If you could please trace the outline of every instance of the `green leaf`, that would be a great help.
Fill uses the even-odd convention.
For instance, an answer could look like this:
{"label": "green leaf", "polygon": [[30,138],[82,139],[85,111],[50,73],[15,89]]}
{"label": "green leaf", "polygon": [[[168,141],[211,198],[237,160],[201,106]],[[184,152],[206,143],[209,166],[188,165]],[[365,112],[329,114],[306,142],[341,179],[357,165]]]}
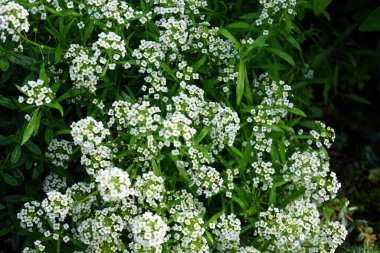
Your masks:
{"label": "green leaf", "polygon": [[11,228],[9,227],[3,227],[5,228],[1,228],[0,231],[0,237],[5,235],[9,233],[11,230]]}
{"label": "green leaf", "polygon": [[39,74],[39,79],[43,80],[46,86],[47,85],[49,84],[49,80],[45,70],[45,68],[44,64],[41,64],[41,66]]}
{"label": "green leaf", "polygon": [[60,113],[62,117],[64,116],[64,112],[62,106],[56,101],[54,101],[51,103],[45,105],[51,108],[57,109]]}
{"label": "green leaf", "polygon": [[363,32],[374,31],[379,31],[380,29],[380,6],[370,13],[368,17],[364,20],[362,24],[360,25],[359,30]]}
{"label": "green leaf", "polygon": [[246,65],[245,61],[241,58],[239,64],[239,69],[237,82],[236,95],[237,104],[239,105],[243,96],[245,84],[247,73],[246,69]]}
{"label": "green leaf", "polygon": [[346,98],[360,103],[369,105],[372,104],[371,101],[370,101],[366,98],[362,96],[354,94],[342,94],[341,96]]}
{"label": "green leaf", "polygon": [[0,146],[6,146],[10,144],[18,142],[17,137],[15,135],[12,135],[8,136],[0,136]]}
{"label": "green leaf", "polygon": [[204,126],[198,135],[197,135],[195,139],[196,141],[196,143],[198,143],[207,136],[210,131],[211,131],[211,127],[209,126],[205,126],[205,128]]}
{"label": "green leaf", "polygon": [[205,223],[205,227],[207,227],[207,226],[215,221],[225,213],[225,210],[223,210],[215,214]]}
{"label": "green leaf", "polygon": [[267,47],[266,50],[277,56],[281,58],[287,62],[294,67],[297,65],[295,63],[291,56],[287,53],[279,49],[270,47]]}
{"label": "green leaf", "polygon": [[193,68],[194,72],[195,72],[201,68],[204,64],[206,62],[207,56],[208,55],[204,55],[194,64]]}
{"label": "green leaf", "polygon": [[83,91],[79,90],[70,90],[68,91],[63,94],[58,98],[54,101],[59,102],[60,102],[69,98],[74,97],[83,93],[84,93]]}
{"label": "green leaf", "polygon": [[52,140],[54,135],[53,130],[51,127],[47,127],[45,131],[45,133],[44,137],[45,143],[49,145],[50,144]]}
{"label": "green leaf", "polygon": [[40,148],[31,141],[30,140],[26,142],[25,145],[28,150],[33,153],[39,155],[41,155],[42,152],[41,152]]}
{"label": "green leaf", "polygon": [[232,200],[236,202],[243,210],[243,211],[247,211],[248,209],[248,204],[246,202],[234,195],[232,195]]}
{"label": "green leaf", "polygon": [[25,129],[23,135],[21,145],[23,145],[29,140],[33,133],[37,131],[40,123],[41,117],[41,112],[37,108],[36,111],[34,112],[32,117]]}
{"label": "green leaf", "polygon": [[37,62],[36,60],[30,57],[24,55],[13,53],[15,52],[7,52],[7,57],[9,60],[10,61],[18,65],[25,66],[35,65]]}
{"label": "green leaf", "polygon": [[11,157],[11,161],[12,163],[16,163],[19,159],[21,155],[21,145],[20,144],[16,145],[16,146],[12,152]]}
{"label": "green leaf", "polygon": [[307,116],[301,109],[294,107],[293,108],[289,108],[287,109],[288,111],[289,112],[296,115],[303,117],[307,117]]}
{"label": "green leaf", "polygon": [[14,104],[12,100],[1,95],[0,96],[0,105],[8,109],[14,110],[12,109],[18,109],[18,107]]}
{"label": "green leaf", "polygon": [[227,29],[222,28],[221,27],[218,31],[219,34],[235,43],[236,45],[240,45],[240,44],[237,40]]}
{"label": "green leaf", "polygon": [[152,158],[151,163],[153,171],[156,176],[161,176],[162,174],[162,173],[158,165],[157,164],[157,163],[154,158],[153,160]]}
{"label": "green leaf", "polygon": [[61,59],[62,55],[62,49],[61,44],[58,44],[56,48],[55,49],[54,54],[55,64],[59,63]]}
{"label": "green leaf", "polygon": [[5,58],[0,58],[0,70],[4,71],[8,70],[9,66],[9,61]]}
{"label": "green leaf", "polygon": [[269,202],[270,205],[275,205],[276,203],[276,196],[277,196],[276,192],[276,188],[274,187],[270,189],[270,193]]}
{"label": "green leaf", "polygon": [[229,24],[224,28],[229,29],[235,29],[248,31],[255,30],[252,25],[249,24],[244,22],[239,21],[237,22],[236,22]]}
{"label": "green leaf", "polygon": [[328,6],[331,2],[333,0],[313,0],[313,8],[314,14],[318,16],[318,15],[322,14],[322,13]]}
{"label": "green leaf", "polygon": [[5,182],[9,185],[13,186],[17,185],[17,181],[14,177],[9,174],[5,173],[0,173],[0,175]]}

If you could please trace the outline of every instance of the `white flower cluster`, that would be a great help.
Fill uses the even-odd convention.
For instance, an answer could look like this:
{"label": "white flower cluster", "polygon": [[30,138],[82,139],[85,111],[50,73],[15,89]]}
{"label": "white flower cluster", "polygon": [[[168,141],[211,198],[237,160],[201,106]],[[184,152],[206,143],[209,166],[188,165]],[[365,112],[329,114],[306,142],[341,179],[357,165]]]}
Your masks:
{"label": "white flower cluster", "polygon": [[284,166],[282,169],[283,177],[286,182],[292,182],[291,187],[296,189],[298,188],[305,189],[305,198],[312,198],[313,200],[321,203],[331,199],[335,198],[338,191],[341,185],[338,181],[334,172],[330,172],[328,159],[323,151],[306,151],[293,153],[289,159],[289,164]]}
{"label": "white flower cluster", "polygon": [[260,241],[268,243],[267,245],[266,252],[334,252],[337,246],[341,244],[346,236],[347,232],[344,226],[335,222],[330,222],[322,223],[319,217],[319,213],[315,204],[302,200],[298,200],[288,205],[283,209],[274,208],[270,207],[266,212],[260,212],[260,219],[256,224],[256,228],[255,235],[258,235]]}
{"label": "white flower cluster", "polygon": [[110,167],[103,170],[100,170],[97,174],[95,180],[98,184],[98,188],[102,197],[105,202],[114,201],[112,202],[120,201],[125,198],[131,195],[135,194],[133,189],[131,189],[131,184],[128,173],[118,168],[114,167]]}
{"label": "white flower cluster", "polygon": [[93,175],[95,171],[101,168],[107,168],[113,166],[113,161],[115,157],[114,152],[116,152],[118,148],[113,147],[112,143],[104,142],[105,138],[110,135],[109,129],[105,128],[102,122],[98,121],[91,117],[88,117],[77,122],[73,122],[71,125],[71,134],[74,140],[74,144],[80,146],[82,154],[81,160],[81,164],[86,166],[86,170],[89,175]]}
{"label": "white flower cluster", "polygon": [[51,191],[56,191],[61,192],[67,189],[67,185],[66,178],[62,177],[62,178],[58,176],[58,175],[54,173],[51,173],[47,176],[46,176],[43,182],[43,189],[45,193],[47,193]]}
{"label": "white flower cluster", "polygon": [[72,231],[75,231],[73,237],[81,242],[88,247],[86,252],[120,252],[121,248],[121,233],[123,230],[125,224],[121,216],[118,215],[114,212],[118,209],[109,207],[100,210],[96,210],[93,218],[89,218],[78,222],[77,227]]}
{"label": "white flower cluster", "polygon": [[112,0],[89,0],[78,7],[84,9],[93,20],[100,20],[105,22],[107,28],[111,28],[116,25],[122,25],[126,27],[124,28],[129,28],[131,21],[132,21],[140,17],[140,21],[144,23],[150,18],[150,13],[144,14],[140,11],[135,11],[128,3],[124,1]]}
{"label": "white flower cluster", "polygon": [[118,35],[113,32],[105,33],[103,32],[98,35],[99,39],[94,43],[92,45],[91,49],[80,46],[76,44],[72,44],[66,53],[64,58],[71,60],[70,71],[70,77],[74,84],[75,88],[88,90],[92,93],[96,92],[96,87],[100,79],[100,77],[107,69],[114,70],[118,61],[124,58],[126,54],[125,42]]}
{"label": "white flower cluster", "polygon": [[53,165],[67,169],[68,165],[68,161],[70,160],[70,156],[72,155],[72,146],[71,142],[62,139],[62,140],[53,139],[49,145],[48,148],[48,152],[45,153],[46,157],[50,158]]}
{"label": "white flower cluster", "polygon": [[235,214],[231,214],[227,216],[224,213],[218,220],[208,225],[212,229],[212,233],[215,235],[217,242],[217,250],[220,252],[232,252],[239,249],[240,241],[241,222],[236,216]]}
{"label": "white flower cluster", "polygon": [[28,32],[30,27],[28,20],[28,14],[29,16],[28,10],[19,4],[13,1],[5,0],[0,0],[0,41],[5,42],[8,35],[12,35],[12,41],[19,42],[20,38],[19,34],[23,32]]}
{"label": "white flower cluster", "polygon": [[200,195],[204,194],[206,198],[209,198],[218,193],[222,190],[223,186],[223,180],[220,175],[220,174],[215,168],[208,166],[204,165],[197,169],[195,169],[190,171],[191,181],[190,187],[191,186],[195,185],[197,188],[197,194]]}
{"label": "white flower cluster", "polygon": [[22,96],[19,96],[18,100],[19,104],[25,102],[30,105],[35,104],[36,106],[40,106],[44,104],[48,104],[52,102],[53,101],[55,97],[55,93],[50,89],[52,88],[47,87],[43,80],[39,79],[36,81],[28,81],[27,84],[21,87],[21,91],[25,94],[26,97]]}
{"label": "white flower cluster", "polygon": [[312,130],[311,129],[310,134],[313,138],[312,142],[310,139],[309,145],[310,145],[314,142],[318,148],[322,147],[323,145],[328,148],[330,148],[335,140],[335,133],[334,129],[330,127],[319,121],[316,121],[317,129],[318,130]]}
{"label": "white flower cluster", "polygon": [[[266,27],[271,26],[283,19],[285,15],[294,16],[296,15],[295,6],[296,8],[297,1],[295,0],[260,0],[259,2],[262,6],[263,7],[258,19],[257,18],[255,22],[257,26],[262,26]],[[262,35],[267,35],[269,34],[268,30],[264,30]]]}
{"label": "white flower cluster", "polygon": [[[78,122],[73,122],[71,125],[71,134],[73,138],[75,145],[79,145],[82,147],[91,146],[91,144],[99,145],[110,133],[108,129],[105,128],[102,122],[98,121],[91,117],[87,117],[87,118],[79,120]],[[86,153],[88,152],[83,152]]]}
{"label": "white flower cluster", "polygon": [[107,126],[111,126],[117,123],[117,130],[127,129],[127,133],[137,139],[134,146],[129,147],[136,150],[142,155],[138,158],[140,162],[146,161],[152,159],[159,150],[157,141],[154,140],[154,135],[157,135],[158,129],[161,119],[160,113],[161,111],[157,106],[150,106],[150,102],[146,101],[139,103],[132,104],[124,101],[115,101],[112,108],[107,113],[111,116]]}
{"label": "white flower cluster", "polygon": [[200,213],[205,213],[205,208],[201,202],[200,202],[189,193],[184,190],[180,192],[173,192],[167,196],[170,203],[175,203],[169,210],[171,217],[176,223],[171,227],[172,237],[178,244],[171,246],[171,251],[182,253],[193,252],[205,253],[210,251],[207,241],[204,236],[205,230],[204,225],[204,221]]}
{"label": "white flower cluster", "polygon": [[260,183],[262,183],[262,186],[260,186],[263,190],[267,190],[273,187],[273,177],[275,174],[275,170],[273,167],[271,162],[254,162],[252,165],[255,176],[253,179],[253,187],[258,188]]}
{"label": "white flower cluster", "polygon": [[159,206],[164,208],[164,198],[166,191],[164,184],[164,178],[157,176],[151,171],[148,172],[141,175],[143,176],[138,176],[134,184],[135,188],[139,194],[138,199],[139,203],[143,204],[145,203],[154,208]]}
{"label": "white flower cluster", "polygon": [[150,250],[154,249],[156,253],[157,252],[161,252],[161,245],[168,239],[166,235],[168,234],[169,228],[165,221],[159,216],[150,212],[146,212],[141,215],[134,218],[131,224],[131,229],[133,236],[134,242],[132,248],[137,252]]}
{"label": "white flower cluster", "polygon": [[[255,106],[247,107],[250,136],[238,137],[241,122],[238,114],[227,103],[209,101],[203,89],[206,79],[215,80],[214,87],[229,93],[229,88],[237,79],[236,66],[240,55],[232,41],[220,38],[218,27],[213,27],[199,11],[208,5],[206,0],[148,0],[144,1],[92,0],[81,2],[51,0],[33,4],[32,13],[51,11],[69,10],[80,13],[78,27],[86,45],[71,44],[65,55],[69,65],[70,78],[75,88],[86,93],[72,99],[84,107],[89,106],[89,116],[71,124],[71,135],[81,154],[80,162],[89,175],[85,180],[67,187],[66,181],[53,173],[44,180],[44,187],[47,197],[40,202],[33,201],[26,204],[18,215],[22,227],[32,232],[36,231],[49,238],[62,241],[75,253],[202,252],[258,253],[256,246],[270,252],[314,252],[333,251],[345,236],[345,228],[338,223],[322,221],[316,205],[335,197],[339,187],[335,174],[330,172],[327,157],[319,151],[314,151],[309,142],[306,149],[292,146],[290,142],[297,137],[292,129],[283,123],[289,111],[294,110],[290,97],[291,88],[282,81],[273,81],[268,74],[263,74],[254,82]],[[294,15],[295,0],[262,1],[264,8],[260,19],[263,24],[285,12]],[[47,155],[55,166],[66,168],[72,152],[71,142],[54,140],[49,146]],[[296,191],[305,193],[300,200],[277,204],[286,208],[269,207],[266,212],[265,196],[275,184],[283,190],[280,195],[286,197]],[[318,122],[319,129],[310,133],[317,146],[329,146],[334,135],[331,129]],[[81,20],[93,20],[98,36],[85,38],[92,28],[87,29]],[[249,232],[255,229],[257,238],[250,238],[242,227],[243,215]],[[262,203],[246,203],[235,195],[246,195]],[[33,244],[37,252],[46,248],[38,240]],[[279,144],[288,134],[292,137],[285,141],[281,151]],[[214,204],[215,200],[223,203],[224,211]],[[103,89],[103,82],[118,91]],[[231,152],[241,160],[241,164],[230,156]],[[35,94],[28,89],[24,88],[29,97]],[[28,85],[41,86],[39,80]],[[217,213],[229,212],[215,219]],[[240,182],[247,183],[248,187],[240,187]],[[34,252],[32,248],[26,248],[24,252]],[[252,44],[254,40],[249,38],[245,43]],[[238,149],[239,144],[248,151]],[[245,162],[251,154],[252,161]],[[133,27],[135,31],[124,31]],[[107,72],[116,70],[113,75]]]}
{"label": "white flower cluster", "polygon": [[260,75],[259,79],[254,81],[255,90],[259,98],[260,104],[256,107],[251,109],[252,119],[250,116],[247,121],[250,123],[254,123],[253,131],[254,133],[254,137],[250,144],[253,146],[256,151],[253,155],[257,155],[258,157],[262,157],[264,153],[270,153],[272,147],[273,139],[268,135],[273,131],[273,126],[280,122],[287,114],[289,109],[293,108],[293,103],[289,100],[291,87],[282,81],[277,82],[271,79],[267,73]]}

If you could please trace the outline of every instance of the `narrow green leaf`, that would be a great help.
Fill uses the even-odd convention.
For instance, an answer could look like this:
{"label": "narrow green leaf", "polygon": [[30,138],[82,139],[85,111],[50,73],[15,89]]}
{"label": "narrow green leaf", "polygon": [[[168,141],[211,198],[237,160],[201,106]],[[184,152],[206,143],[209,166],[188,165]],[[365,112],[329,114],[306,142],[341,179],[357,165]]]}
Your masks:
{"label": "narrow green leaf", "polygon": [[195,139],[197,143],[198,143],[208,135],[211,130],[211,127],[209,126],[205,126],[205,128],[204,126],[198,135],[197,135]]}
{"label": "narrow green leaf", "polygon": [[51,108],[57,109],[60,113],[62,117],[64,116],[64,112],[62,106],[56,101],[54,101],[51,103],[45,105]]}
{"label": "narrow green leaf", "polygon": [[11,231],[11,228],[9,227],[3,227],[5,228],[1,228],[0,231],[0,236],[3,236],[7,234]]}
{"label": "narrow green leaf", "polygon": [[215,214],[206,222],[205,223],[205,227],[207,227],[207,226],[215,221],[225,213],[225,210],[223,210]]}
{"label": "narrow green leaf", "polygon": [[276,196],[277,196],[276,192],[276,188],[274,187],[270,189],[270,193],[269,204],[274,205],[276,204]]}
{"label": "narrow green leaf", "polygon": [[50,144],[52,140],[54,135],[53,130],[51,127],[47,127],[45,131],[45,133],[44,137],[45,143],[49,145]]}
{"label": "narrow green leaf", "polygon": [[152,167],[153,171],[156,176],[161,176],[162,174],[160,169],[156,161],[154,160],[156,159],[152,159],[151,162]]}
{"label": "narrow green leaf", "polygon": [[342,94],[341,96],[346,98],[360,103],[369,105],[372,104],[371,101],[370,101],[366,98],[362,96],[355,94]]}
{"label": "narrow green leaf", "polygon": [[0,96],[0,105],[8,109],[14,110],[12,109],[18,109],[18,108],[11,99],[5,97],[1,95]]}
{"label": "narrow green leaf", "polygon": [[62,55],[62,49],[61,44],[58,44],[56,48],[55,49],[54,54],[55,64],[59,63],[61,59]]}
{"label": "narrow green leaf", "polygon": [[32,117],[28,123],[24,131],[22,139],[21,145],[24,145],[30,138],[35,131],[36,128],[41,118],[39,109],[35,109],[37,110],[34,112]]}
{"label": "narrow green leaf", "polygon": [[266,50],[277,56],[281,58],[287,62],[294,67],[297,65],[295,63],[291,56],[287,53],[279,49],[270,47],[267,47]]}
{"label": "narrow green leaf", "polygon": [[31,141],[30,140],[26,142],[25,145],[28,150],[33,153],[36,154],[40,155],[42,153],[39,147]]}
{"label": "narrow green leaf", "polygon": [[235,43],[236,45],[240,45],[240,44],[237,40],[227,29],[222,28],[221,27],[218,31],[219,34]]}
{"label": "narrow green leaf", "polygon": [[21,155],[21,145],[20,144],[16,145],[16,146],[12,152],[11,157],[11,161],[12,163],[16,163],[19,159]]}
{"label": "narrow green leaf", "polygon": [[235,29],[249,31],[255,30],[255,28],[251,25],[250,24],[243,22],[240,21],[236,22],[229,24],[224,28],[229,29]]}
{"label": "narrow green leaf", "polygon": [[244,212],[248,210],[248,206],[247,203],[246,203],[241,199],[234,195],[232,195],[232,200],[236,202],[243,210]]}
{"label": "narrow green leaf", "polygon": [[7,57],[9,60],[10,61],[18,65],[25,66],[35,65],[37,62],[36,60],[30,57],[24,55],[13,53],[15,52],[7,52]]}
{"label": "narrow green leaf", "polygon": [[194,72],[198,71],[204,64],[206,62],[207,56],[208,55],[204,55],[194,64],[193,68]]}
{"label": "narrow green leaf", "polygon": [[59,103],[60,102],[72,97],[74,97],[83,93],[83,91],[79,90],[70,90],[68,91],[63,94],[58,98],[55,101]]}
{"label": "narrow green leaf", "polygon": [[17,137],[15,135],[5,136],[1,136],[0,134],[0,146],[6,146],[17,142]]}
{"label": "narrow green leaf", "polygon": [[245,61],[241,58],[239,64],[239,69],[237,82],[236,95],[237,104],[239,105],[243,96],[245,84],[246,76],[247,76],[246,65]]}
{"label": "narrow green leaf", "polygon": [[41,67],[39,73],[39,79],[43,80],[46,86],[47,85],[49,84],[49,80],[47,75],[46,72],[44,64],[41,64]]}
{"label": "narrow green leaf", "polygon": [[288,111],[289,112],[296,115],[303,117],[307,117],[307,116],[301,109],[294,107],[293,108],[289,108]]}
{"label": "narrow green leaf", "polygon": [[5,182],[9,185],[13,186],[17,185],[17,181],[14,177],[9,174],[5,173],[0,173],[0,175]]}

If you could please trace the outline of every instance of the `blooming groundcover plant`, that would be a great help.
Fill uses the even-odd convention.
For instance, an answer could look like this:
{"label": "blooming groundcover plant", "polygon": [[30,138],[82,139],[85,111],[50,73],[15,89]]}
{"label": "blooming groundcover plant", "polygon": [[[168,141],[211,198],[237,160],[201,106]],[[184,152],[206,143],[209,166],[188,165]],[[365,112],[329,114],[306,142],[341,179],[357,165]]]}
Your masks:
{"label": "blooming groundcover plant", "polygon": [[[347,232],[343,224],[335,219],[328,204],[336,198],[340,184],[329,166],[328,150],[335,138],[334,130],[323,123],[302,120],[306,115],[297,107],[297,84],[312,74],[303,61],[297,64],[291,55],[301,50],[299,42],[292,33],[301,34],[294,20],[297,13],[318,7],[321,12],[326,8],[295,0],[253,1],[254,12],[242,16],[242,21],[231,22],[223,27],[216,11],[220,3],[195,0],[149,0],[133,1],[103,0],[83,2],[67,1],[21,1],[1,0],[0,23],[2,84],[12,86],[11,93],[1,96],[1,105],[11,112],[19,128],[1,136],[1,145],[8,147],[0,176],[10,186],[26,180],[23,169],[42,184],[26,187],[27,197],[20,199],[25,203],[17,210],[7,206],[14,223],[2,231],[25,236],[21,252],[309,252],[333,252],[345,239]],[[12,242],[17,249],[18,237]]]}

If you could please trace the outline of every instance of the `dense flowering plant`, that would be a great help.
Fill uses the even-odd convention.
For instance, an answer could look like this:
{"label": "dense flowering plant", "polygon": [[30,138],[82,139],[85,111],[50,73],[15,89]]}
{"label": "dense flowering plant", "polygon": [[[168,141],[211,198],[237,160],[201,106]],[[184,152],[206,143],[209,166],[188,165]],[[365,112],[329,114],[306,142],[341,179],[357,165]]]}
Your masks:
{"label": "dense flowering plant", "polygon": [[[295,0],[259,1],[258,16],[251,16],[252,24],[234,23],[229,27],[245,27],[249,31],[233,35],[228,29],[216,27],[212,12],[205,0],[105,0],[75,1],[64,0],[42,1],[1,0],[0,15],[1,49],[9,61],[25,66],[30,72],[18,86],[21,95],[12,102],[26,114],[25,126],[16,147],[19,151],[25,146],[37,155],[29,166],[39,168],[44,164],[51,172],[43,182],[44,199],[26,202],[17,215],[24,235],[28,235],[23,252],[232,252],[333,252],[344,240],[347,232],[342,224],[322,215],[325,203],[335,198],[340,186],[334,173],[330,171],[327,151],[335,137],[333,129],[320,122],[312,123],[312,129],[305,131],[297,124],[305,114],[297,108],[292,86],[281,81],[276,70],[251,75],[251,71],[259,71],[250,63],[264,50],[296,67],[291,57],[277,48],[274,40],[284,25],[286,36],[290,36],[291,23],[299,7]],[[38,146],[32,142],[33,137],[42,133],[46,143]],[[42,58],[41,63],[35,62],[34,55]],[[301,64],[300,79],[305,78]]]}

